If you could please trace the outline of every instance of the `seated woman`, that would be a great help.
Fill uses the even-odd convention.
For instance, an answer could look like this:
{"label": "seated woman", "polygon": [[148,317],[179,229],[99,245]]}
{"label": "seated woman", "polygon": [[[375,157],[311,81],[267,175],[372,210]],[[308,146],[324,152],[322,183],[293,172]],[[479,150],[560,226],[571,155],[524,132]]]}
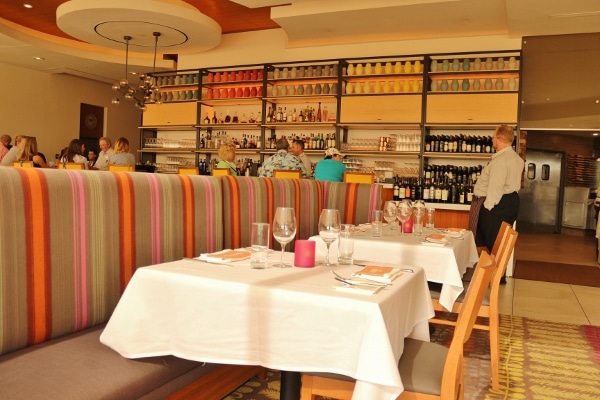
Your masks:
{"label": "seated woman", "polygon": [[129,141],[125,138],[121,137],[115,141],[114,146],[113,154],[110,159],[110,164],[119,165],[135,165],[136,162],[133,154],[129,153]]}
{"label": "seated woman", "polygon": [[21,142],[20,145],[21,150],[15,161],[17,162],[22,161],[33,161],[33,166],[37,168],[49,168],[44,157],[38,152],[37,141],[36,137],[24,137]]}
{"label": "seated woman", "polygon": [[316,164],[314,176],[315,180],[329,181],[342,182],[344,173],[346,171],[346,167],[342,161],[343,156],[337,149],[332,147],[326,150],[324,159],[320,161]]}
{"label": "seated woman", "polygon": [[236,152],[236,148],[234,144],[230,142],[221,145],[219,149],[218,154],[220,161],[217,163],[216,168],[228,168],[230,172],[230,175],[237,176],[237,170],[235,162]]}
{"label": "seated woman", "polygon": [[69,144],[64,155],[61,156],[60,161],[63,164],[68,162],[77,163],[83,163],[85,168],[88,169],[88,161],[83,154],[85,147],[84,143],[79,139],[73,139]]}

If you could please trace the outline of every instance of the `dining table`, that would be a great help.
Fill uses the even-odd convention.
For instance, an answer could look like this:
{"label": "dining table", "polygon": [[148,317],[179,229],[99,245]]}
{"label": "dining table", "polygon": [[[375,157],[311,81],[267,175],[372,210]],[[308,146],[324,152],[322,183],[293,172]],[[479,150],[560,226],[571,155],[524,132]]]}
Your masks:
{"label": "dining table", "polygon": [[[453,230],[447,234],[445,229],[432,229],[424,228],[421,234],[409,233],[405,234],[386,225],[381,236],[374,236],[368,224],[364,226],[357,226],[352,235],[354,245],[353,260],[356,265],[387,262],[402,265],[418,266],[423,268],[428,282],[441,283],[441,291],[439,301],[442,306],[448,310],[452,310],[452,306],[464,289],[462,278],[469,267],[473,267],[477,262],[479,258],[473,234],[470,230]],[[317,235],[309,239],[316,242],[316,252],[319,260],[324,260],[327,254],[327,247],[324,241]],[[338,252],[338,241],[331,243],[329,256],[332,261],[337,260]],[[426,240],[429,235],[444,236],[444,243],[433,243]]]}
{"label": "dining table", "polygon": [[[249,260],[215,264],[194,259],[185,259],[136,269],[100,338],[101,342],[127,358],[135,358],[171,355],[195,361],[226,364],[255,365],[282,371],[281,400],[299,400],[300,372],[320,372],[340,374],[357,379],[352,399],[393,400],[404,390],[397,365],[404,348],[404,339],[410,337],[429,341],[428,321],[434,313],[423,269],[417,266],[399,273],[391,284],[381,287],[354,287],[337,281],[332,273],[347,277],[359,270],[358,266],[298,268],[280,268],[252,269]],[[280,252],[270,251],[269,266],[279,261]],[[293,263],[294,253],[284,253],[284,260]]]}

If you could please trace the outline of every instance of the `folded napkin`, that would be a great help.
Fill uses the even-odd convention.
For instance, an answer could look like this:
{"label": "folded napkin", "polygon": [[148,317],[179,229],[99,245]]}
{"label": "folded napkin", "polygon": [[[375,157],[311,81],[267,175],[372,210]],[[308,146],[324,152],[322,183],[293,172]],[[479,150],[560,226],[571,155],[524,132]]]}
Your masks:
{"label": "folded napkin", "polygon": [[448,228],[443,232],[446,234],[447,234],[452,237],[463,237],[463,236],[466,231],[466,229],[460,228]]}
{"label": "folded napkin", "polygon": [[395,278],[401,274],[401,272],[399,268],[388,267],[384,266],[371,266],[369,265],[358,271],[352,274],[353,277],[362,278],[379,282],[387,283],[391,283]]}
{"label": "folded napkin", "polygon": [[364,294],[371,295],[376,293],[384,287],[382,286],[377,286],[357,285],[355,284],[351,286],[342,285],[338,285],[332,286],[334,290],[348,293],[359,294]]}
{"label": "folded napkin", "polygon": [[199,256],[198,259],[208,262],[213,263],[226,263],[244,260],[251,257],[251,252],[246,250],[236,250],[226,249],[221,251],[213,253],[204,253]]}
{"label": "folded napkin", "polygon": [[430,243],[442,244],[446,244],[448,241],[446,235],[442,234],[430,234],[425,237],[424,241]]}

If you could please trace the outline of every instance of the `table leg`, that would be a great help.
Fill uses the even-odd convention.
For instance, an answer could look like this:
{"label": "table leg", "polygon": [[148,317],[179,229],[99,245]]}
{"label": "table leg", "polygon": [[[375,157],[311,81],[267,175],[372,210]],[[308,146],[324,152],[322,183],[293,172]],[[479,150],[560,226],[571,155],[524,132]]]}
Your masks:
{"label": "table leg", "polygon": [[300,400],[301,379],[301,375],[299,372],[281,371],[280,400]]}

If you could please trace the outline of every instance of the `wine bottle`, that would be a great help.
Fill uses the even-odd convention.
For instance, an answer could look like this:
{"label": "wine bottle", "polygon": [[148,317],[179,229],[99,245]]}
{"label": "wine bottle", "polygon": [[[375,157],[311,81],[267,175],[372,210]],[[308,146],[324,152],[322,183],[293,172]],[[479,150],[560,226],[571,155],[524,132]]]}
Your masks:
{"label": "wine bottle", "polygon": [[398,178],[397,174],[394,178],[393,195],[393,200],[397,201],[400,199],[399,192],[400,186],[398,182]]}
{"label": "wine bottle", "polygon": [[320,101],[318,104],[318,108],[316,116],[316,122],[321,122],[322,118],[321,103]]}

